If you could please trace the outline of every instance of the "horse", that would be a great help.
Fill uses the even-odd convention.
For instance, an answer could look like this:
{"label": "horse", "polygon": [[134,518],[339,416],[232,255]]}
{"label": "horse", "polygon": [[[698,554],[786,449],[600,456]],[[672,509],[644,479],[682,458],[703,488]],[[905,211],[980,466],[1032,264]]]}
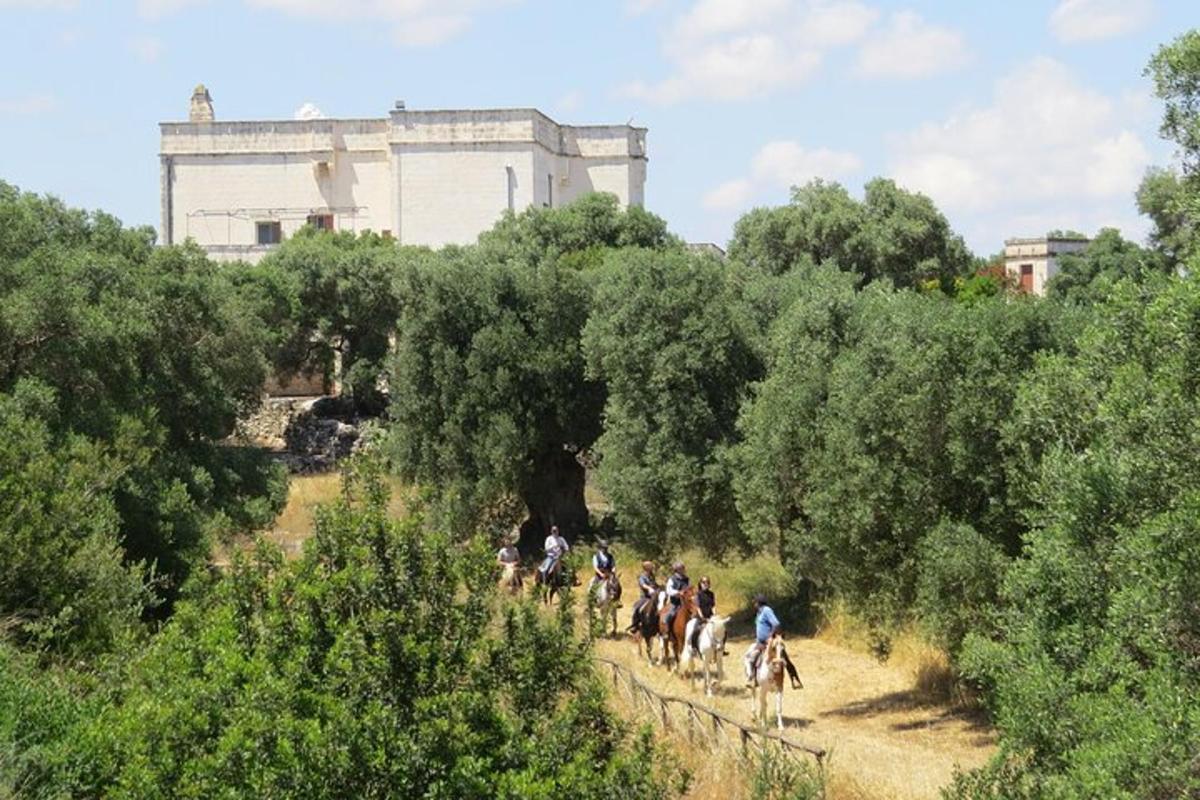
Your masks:
{"label": "horse", "polygon": [[[672,628],[668,631],[666,623],[671,607],[669,602],[663,604],[658,613],[660,640],[662,644],[662,653],[664,661],[669,661],[674,671],[678,672],[681,657],[685,643],[685,635],[688,621],[695,613],[694,596],[695,588],[690,586],[679,592],[680,601],[679,610],[674,619]],[[673,657],[667,654],[673,649]]]}
{"label": "horse", "polygon": [[607,617],[611,617],[612,629],[612,635],[617,636],[617,612],[621,595],[621,585],[615,572],[610,572],[607,578],[596,585],[594,592],[594,610],[599,612],[602,622]]}
{"label": "horse", "polygon": [[[702,667],[705,693],[708,698],[713,696],[713,686],[717,680],[724,680],[723,657],[726,635],[725,627],[729,617],[715,616],[705,623],[698,618],[689,621],[686,632],[686,640],[688,644],[685,649],[682,668],[694,690],[697,671],[691,665],[693,657],[699,660]],[[704,624],[699,636],[699,651],[691,648],[694,626]],[[716,680],[711,676],[715,670]]]}
{"label": "horse", "polygon": [[756,674],[757,684],[754,691],[756,696],[752,699],[752,711],[755,722],[763,726],[767,725],[767,706],[768,694],[775,693],[775,712],[778,729],[782,730],[784,726],[782,713],[784,680],[786,665],[786,652],[782,636],[776,635],[769,639],[760,656]]}
{"label": "horse", "polygon": [[659,635],[659,611],[665,601],[665,591],[659,589],[654,595],[649,598],[638,616],[638,624],[634,633],[638,650],[638,656],[641,657],[644,644],[645,656],[649,665],[654,667],[655,663],[652,651],[652,641]]}
{"label": "horse", "polygon": [[555,596],[567,585],[567,578],[563,566],[563,557],[556,559],[548,572],[543,572],[540,568],[536,571],[535,580],[535,586],[544,588],[543,600],[546,605],[550,604]]}
{"label": "horse", "polygon": [[499,588],[514,596],[520,594],[524,586],[522,572],[519,564],[515,562],[511,562],[502,564],[502,573],[498,583]]}

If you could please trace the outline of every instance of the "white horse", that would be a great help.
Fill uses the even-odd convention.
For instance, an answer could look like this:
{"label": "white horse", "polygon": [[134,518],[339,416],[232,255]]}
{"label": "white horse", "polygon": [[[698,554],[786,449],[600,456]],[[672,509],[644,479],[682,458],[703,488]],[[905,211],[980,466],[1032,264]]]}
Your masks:
{"label": "white horse", "polygon": [[686,645],[682,660],[682,668],[689,677],[689,681],[694,691],[697,671],[693,668],[691,663],[693,658],[699,659],[702,669],[706,697],[712,697],[714,684],[720,680],[724,680],[723,655],[726,634],[725,629],[729,617],[715,616],[702,627],[699,637],[699,648],[698,653],[691,645],[696,624],[702,624],[700,619],[690,619],[686,632]]}
{"label": "white horse", "polygon": [[757,685],[754,690],[755,696],[752,700],[752,712],[755,723],[763,726],[767,725],[767,707],[768,695],[773,693],[775,698],[775,714],[778,727],[781,731],[784,727],[782,711],[785,667],[786,663],[784,642],[781,636],[773,636],[766,644],[760,658],[756,674],[757,678]]}
{"label": "white horse", "polygon": [[602,622],[611,617],[612,636],[617,636],[617,611],[620,606],[621,587],[617,576],[614,571],[606,580],[597,582],[594,591],[594,609],[599,615]]}
{"label": "white horse", "polygon": [[502,591],[506,591],[512,595],[519,595],[523,587],[523,578],[519,564],[514,562],[507,562],[502,564],[502,573],[500,578],[498,584]]}

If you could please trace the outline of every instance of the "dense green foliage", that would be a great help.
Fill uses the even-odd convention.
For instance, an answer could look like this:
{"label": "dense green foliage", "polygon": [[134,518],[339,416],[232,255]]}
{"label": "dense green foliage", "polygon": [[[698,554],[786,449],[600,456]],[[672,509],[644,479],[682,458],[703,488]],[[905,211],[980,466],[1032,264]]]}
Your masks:
{"label": "dense green foliage", "polygon": [[270,336],[270,359],[281,376],[313,372],[341,381],[343,390],[363,413],[381,413],[385,400],[377,384],[386,370],[389,337],[397,322],[398,304],[393,283],[403,261],[420,255],[420,251],[397,248],[393,242],[369,232],[357,236],[351,232],[323,233],[306,227],[253,267],[240,268],[236,276],[242,294],[250,300]]}
{"label": "dense green foliage", "polygon": [[946,219],[926,196],[905,191],[889,180],[878,178],[866,184],[863,201],[856,201],[840,184],[815,181],[794,189],[790,205],[752,210],[738,221],[729,249],[730,259],[774,275],[807,265],[834,264],[845,271],[857,273],[864,283],[887,279],[898,287],[915,287],[930,281],[949,291],[956,278],[971,270],[972,258],[961,238],[952,232]]}
{"label": "dense green foliage", "polygon": [[[497,606],[490,554],[484,547],[458,548],[451,538],[427,529],[416,514],[400,522],[388,517],[386,489],[368,463],[350,476],[346,498],[319,513],[316,533],[299,562],[288,564],[265,546],[179,608],[168,627],[91,700],[71,700],[52,679],[35,680],[11,653],[1,649],[0,682],[0,734],[16,734],[23,751],[13,760],[0,753],[0,792],[20,787],[26,797],[223,797],[632,798],[669,796],[681,777],[658,759],[646,736],[635,739],[605,708],[601,681],[592,673],[586,645],[577,638],[569,602],[553,617],[542,616],[532,604]],[[36,737],[20,736],[31,725]]]}
{"label": "dense green foliage", "polygon": [[757,377],[761,367],[753,346],[753,326],[732,285],[726,267],[717,260],[680,251],[661,253],[644,250],[613,253],[597,289],[583,340],[591,377],[607,386],[603,433],[594,445],[599,462],[595,477],[608,498],[620,509],[621,526],[641,550],[661,555],[699,544],[718,554],[741,545],[740,526],[732,492],[732,469],[726,450],[735,440],[739,407],[749,381]]}
{"label": "dense green foliage", "polygon": [[583,497],[585,473],[578,456],[600,436],[604,386],[587,377],[580,341],[590,311],[594,268],[611,248],[663,248],[671,245],[661,221],[637,209],[621,212],[612,196],[596,195],[562,209],[538,209],[505,218],[474,247],[450,248],[429,261],[415,263],[398,278],[400,314],[390,386],[394,462],[404,476],[438,486],[462,511],[454,519],[477,519],[482,511],[499,504],[506,495],[516,494],[528,510],[527,543],[537,542],[552,523],[573,539],[583,533],[589,523]]}
{"label": "dense green foliage", "polygon": [[1160,130],[1163,136],[1177,145],[1182,168],[1181,175],[1170,169],[1151,170],[1138,191],[1139,208],[1154,222],[1153,241],[1172,261],[1188,264],[1195,271],[1200,254],[1200,30],[1193,29],[1160,48],[1147,67],[1146,74],[1153,79],[1157,95],[1165,104],[1163,120]]}
{"label": "dense green foliage", "polygon": [[1168,281],[1150,291],[1127,282],[1120,285],[1081,337],[1078,354],[1045,357],[1020,388],[1012,427],[1030,476],[1028,515],[1032,522],[1022,555],[1004,574],[994,633],[984,629],[968,636],[962,660],[966,673],[980,682],[1004,734],[1003,754],[990,773],[963,782],[969,796],[1058,797],[1184,797],[1200,793],[1200,715],[1194,700],[1200,690],[1200,453],[1200,370],[1200,282],[1192,279]]}
{"label": "dense green foliage", "polygon": [[1118,230],[1107,228],[1100,231],[1084,252],[1067,254],[1060,258],[1060,271],[1047,283],[1047,295],[1074,303],[1093,303],[1104,299],[1117,283],[1125,279],[1140,283],[1169,272],[1174,263],[1160,252],[1142,247],[1121,237]]}
{"label": "dense green foliage", "polygon": [[[677,775],[609,716],[566,607],[552,620],[523,605],[496,607],[486,535],[525,516],[525,555],[553,522],[574,538],[588,531],[585,464],[613,507],[618,535],[658,556],[696,545],[719,557],[737,549],[769,552],[815,600],[847,602],[882,630],[915,619],[945,647],[1000,727],[1001,751],[987,768],[960,777],[946,794],[964,798],[1154,798],[1200,796],[1200,220],[1200,32],[1163,46],[1147,69],[1166,108],[1162,133],[1179,146],[1181,169],[1149,172],[1137,200],[1155,227],[1145,248],[1104,229],[1081,254],[1066,256],[1044,299],[1014,294],[993,262],[975,261],[929,199],[877,178],[858,201],[838,184],[808,183],[782,208],[753,210],[738,222],[727,262],[688,252],[653,215],[603,196],[505,217],[474,246],[407,250],[376,236],[304,232],[260,264],[231,276],[191,248],[152,249],[153,235],[0,186],[0,784],[0,794],[58,797],[210,796],[641,797],[675,789]],[[219,444],[237,416],[253,406],[268,369],[329,371],[337,355],[348,391],[364,411],[388,410],[390,465],[433,490],[440,514],[392,521],[374,465],[359,466],[344,500],[319,515],[317,536],[294,564],[264,546],[223,576],[191,579],[171,618],[152,636],[137,622],[164,597],[170,601],[206,553],[212,533],[263,522],[276,487],[255,455]],[[811,791],[807,776],[764,768],[755,790]]]}
{"label": "dense green foliage", "polygon": [[1021,524],[1018,511],[1009,501],[1003,428],[1011,409],[1018,379],[1039,352],[1060,346],[1064,316],[1045,304],[996,298],[966,304],[876,285],[856,294],[849,280],[825,270],[814,274],[806,295],[784,313],[772,331],[770,369],[743,413],[744,443],[740,446],[739,501],[752,536],[761,543],[776,543],[795,571],[885,619],[910,606],[915,596],[921,539],[944,519],[972,525],[989,541],[1012,556],[1019,547]]}
{"label": "dense green foliage", "polygon": [[141,564],[126,565],[119,543],[120,517],[111,493],[120,476],[120,465],[98,445],[74,433],[55,441],[44,421],[22,412],[23,398],[0,397],[0,519],[4,520],[0,544],[0,594],[17,638],[27,644],[80,654],[104,652],[135,626],[142,608],[151,604]]}
{"label": "dense green foliage", "polygon": [[212,534],[266,523],[282,490],[281,476],[257,453],[219,444],[233,429],[237,417],[255,405],[266,373],[261,328],[219,269],[194,248],[153,248],[153,231],[123,228],[110,216],[67,209],[57,201],[22,193],[0,182],[0,410],[6,435],[0,505],[10,510],[0,534],[0,617],[14,616],[21,628],[54,647],[73,642],[88,650],[107,642],[127,611],[152,598],[131,586],[115,555],[169,601],[195,566],[207,559]]}

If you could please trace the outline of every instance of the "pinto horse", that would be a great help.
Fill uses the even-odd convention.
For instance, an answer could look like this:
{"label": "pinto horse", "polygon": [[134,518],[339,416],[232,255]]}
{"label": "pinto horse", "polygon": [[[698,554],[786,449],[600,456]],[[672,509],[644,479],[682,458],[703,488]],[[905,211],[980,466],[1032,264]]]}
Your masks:
{"label": "pinto horse", "polygon": [[[611,616],[612,635],[617,636],[617,612],[621,595],[621,585],[615,572],[610,572],[607,579],[596,584],[593,595],[594,602],[593,611],[598,612],[602,622]],[[608,625],[602,625],[603,629]]]}
{"label": "pinto horse", "polygon": [[775,635],[768,640],[759,659],[756,675],[757,681],[752,702],[752,711],[755,722],[763,726],[767,726],[767,703],[769,694],[775,694],[775,713],[778,729],[783,730],[784,726],[782,713],[784,681],[787,658],[782,636]]}
{"label": "pinto horse", "polygon": [[679,593],[680,601],[679,612],[675,615],[671,629],[667,629],[667,618],[673,605],[668,602],[664,603],[658,614],[660,640],[662,644],[663,660],[671,664],[674,671],[678,672],[681,658],[686,642],[686,631],[688,622],[696,613],[694,598],[695,587],[689,586]]}

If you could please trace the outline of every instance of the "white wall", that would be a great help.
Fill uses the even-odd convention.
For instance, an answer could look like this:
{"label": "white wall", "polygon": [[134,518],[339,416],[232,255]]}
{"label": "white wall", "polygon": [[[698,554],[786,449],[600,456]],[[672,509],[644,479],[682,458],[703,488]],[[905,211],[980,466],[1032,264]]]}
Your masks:
{"label": "white wall", "polygon": [[237,122],[163,123],[162,132],[164,235],[179,243],[190,237],[218,258],[258,258],[263,252],[256,244],[256,222],[279,221],[285,238],[304,225],[309,214],[334,212],[336,229],[388,231],[403,243],[432,246],[471,243],[511,206],[517,213],[531,206],[562,205],[590,191],[612,192],[623,205],[642,203],[646,167],[643,129],[620,126],[561,126],[534,109],[459,111],[395,111],[388,119]]}
{"label": "white wall", "polygon": [[393,158],[399,166],[400,226],[398,237],[403,244],[424,245],[436,248],[446,244],[468,244],[474,242],[480,233],[492,227],[508,207],[509,165],[516,182],[513,194],[515,208],[520,211],[534,202],[535,183],[533,173],[532,147],[498,144],[465,149],[406,145],[393,147]]}

